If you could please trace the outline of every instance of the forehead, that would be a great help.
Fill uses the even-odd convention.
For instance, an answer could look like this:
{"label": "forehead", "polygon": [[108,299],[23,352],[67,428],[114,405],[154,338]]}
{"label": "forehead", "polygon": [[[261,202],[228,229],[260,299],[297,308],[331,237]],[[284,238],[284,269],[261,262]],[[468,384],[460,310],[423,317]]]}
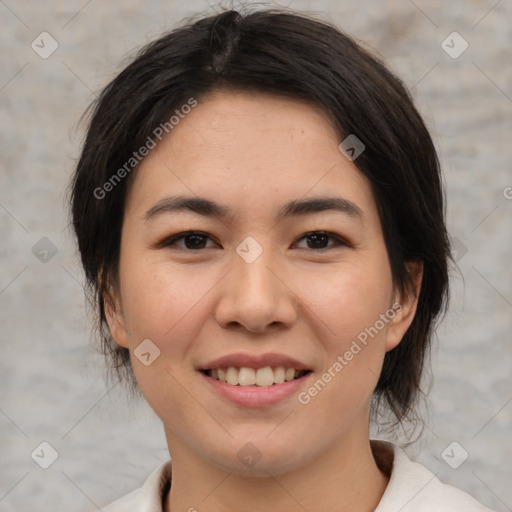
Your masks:
{"label": "forehead", "polygon": [[137,201],[127,201],[139,205],[155,202],[170,194],[182,194],[210,197],[221,203],[242,209],[264,204],[281,203],[302,197],[338,194],[346,197],[371,214],[376,212],[370,185],[366,177],[339,151],[340,137],[326,113],[314,105],[295,99],[269,94],[224,91],[214,93],[202,99],[194,109],[180,120],[170,133],[140,164],[131,193],[137,196]]}
{"label": "forehead", "polygon": [[[178,153],[184,144],[192,151],[209,154],[221,158],[224,151],[229,151],[229,160],[235,164],[244,163],[256,165],[258,161],[269,157],[277,163],[285,159],[291,160],[293,155],[298,155],[297,146],[302,146],[304,151],[313,150],[317,159],[329,161],[331,156],[325,150],[329,141],[337,146],[338,136],[326,115],[320,108],[299,100],[279,95],[234,91],[215,92],[201,100],[197,108],[186,117],[168,138],[167,150],[171,153]],[[250,156],[260,158],[253,158],[249,161]]]}

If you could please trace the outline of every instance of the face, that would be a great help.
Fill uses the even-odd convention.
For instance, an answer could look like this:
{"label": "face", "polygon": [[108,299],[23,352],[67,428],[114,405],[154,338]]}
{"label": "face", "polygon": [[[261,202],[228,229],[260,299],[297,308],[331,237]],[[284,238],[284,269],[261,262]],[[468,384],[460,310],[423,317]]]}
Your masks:
{"label": "face", "polygon": [[141,163],[127,198],[122,235],[118,289],[106,315],[115,341],[130,350],[137,381],[147,401],[162,420],[173,459],[181,455],[240,473],[261,471],[284,472],[304,466],[329,453],[368,440],[369,402],[380,373],[385,353],[398,344],[414,316],[415,300],[397,293],[393,282],[376,204],[367,178],[337,149],[341,141],[325,114],[305,103],[272,95],[224,92],[205,97]]}

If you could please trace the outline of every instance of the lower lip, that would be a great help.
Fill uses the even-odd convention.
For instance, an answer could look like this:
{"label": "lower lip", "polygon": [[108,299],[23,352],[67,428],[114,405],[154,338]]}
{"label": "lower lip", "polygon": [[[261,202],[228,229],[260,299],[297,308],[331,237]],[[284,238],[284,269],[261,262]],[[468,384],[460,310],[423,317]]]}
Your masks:
{"label": "lower lip", "polygon": [[247,407],[262,407],[274,405],[296,394],[310,376],[311,372],[297,379],[287,382],[266,387],[252,386],[235,386],[215,379],[201,372],[202,376],[214,391],[238,406]]}

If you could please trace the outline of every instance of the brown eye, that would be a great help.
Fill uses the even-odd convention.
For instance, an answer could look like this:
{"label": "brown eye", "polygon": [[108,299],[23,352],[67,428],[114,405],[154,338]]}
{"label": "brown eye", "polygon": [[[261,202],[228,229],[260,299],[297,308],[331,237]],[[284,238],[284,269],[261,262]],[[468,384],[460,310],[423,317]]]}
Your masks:
{"label": "brown eye", "polygon": [[[317,231],[308,233],[299,239],[299,242],[303,240],[306,241],[307,247],[301,247],[298,245],[299,248],[303,248],[317,250],[323,250],[347,244],[334,234],[322,231]],[[334,243],[329,244],[329,239],[334,240]]]}
{"label": "brown eye", "polygon": [[[165,241],[162,245],[166,247],[175,246],[183,249],[194,250],[198,250],[207,248],[207,243],[209,239],[211,240],[209,236],[201,232],[188,231],[173,236]],[[208,247],[212,247],[213,245],[208,246]]]}

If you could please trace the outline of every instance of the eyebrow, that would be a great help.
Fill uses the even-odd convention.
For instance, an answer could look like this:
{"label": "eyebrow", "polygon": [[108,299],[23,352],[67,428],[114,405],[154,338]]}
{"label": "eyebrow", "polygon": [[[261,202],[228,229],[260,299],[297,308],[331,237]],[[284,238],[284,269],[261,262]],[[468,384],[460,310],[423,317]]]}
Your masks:
{"label": "eyebrow", "polygon": [[[184,211],[190,211],[208,217],[224,219],[232,215],[232,211],[227,207],[206,198],[200,197],[172,196],[163,198],[159,201],[146,212],[143,218],[146,222],[164,213]],[[308,215],[331,210],[346,214],[351,217],[362,220],[364,216],[363,212],[360,207],[351,201],[342,197],[326,196],[289,201],[283,206],[278,214],[278,220],[291,217]]]}

